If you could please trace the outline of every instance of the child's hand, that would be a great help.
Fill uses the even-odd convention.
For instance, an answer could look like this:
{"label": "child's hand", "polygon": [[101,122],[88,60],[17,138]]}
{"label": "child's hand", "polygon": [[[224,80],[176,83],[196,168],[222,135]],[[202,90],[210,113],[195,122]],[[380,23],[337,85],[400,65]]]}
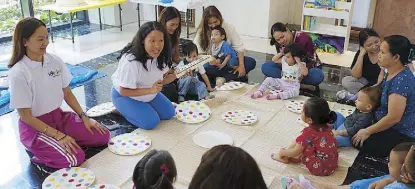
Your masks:
{"label": "child's hand", "polygon": [[227,64],[222,64],[220,63],[215,66],[220,70],[223,69],[226,65]]}
{"label": "child's hand", "polygon": [[360,47],[359,51],[360,49],[360,54],[359,55],[363,56],[364,54],[365,56],[366,52],[365,48],[361,47]]}
{"label": "child's hand", "polygon": [[332,131],[334,136],[339,136],[339,133],[335,130]]}
{"label": "child's hand", "polygon": [[390,179],[382,179],[382,180],[372,183],[369,187],[369,189],[382,189],[388,185],[394,182],[394,180]]}
{"label": "child's hand", "polygon": [[211,92],[215,91],[215,89],[211,87],[207,87],[207,89],[210,93]]}

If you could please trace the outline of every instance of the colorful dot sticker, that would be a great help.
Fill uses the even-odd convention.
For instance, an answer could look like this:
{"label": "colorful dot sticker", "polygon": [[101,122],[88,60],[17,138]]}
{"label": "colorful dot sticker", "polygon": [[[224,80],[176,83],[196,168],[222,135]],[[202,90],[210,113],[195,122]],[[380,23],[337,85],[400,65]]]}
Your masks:
{"label": "colorful dot sticker", "polygon": [[205,121],[210,118],[211,114],[211,109],[205,104],[201,102],[197,101],[187,101],[180,103],[176,108],[176,118],[181,121],[185,123],[200,123]]}
{"label": "colorful dot sticker", "polygon": [[92,185],[92,184],[95,180],[95,175],[91,170],[84,168],[77,167],[73,167],[71,168],[67,168],[61,169],[53,173],[46,178],[43,183],[42,186],[43,189],[75,189],[73,188],[85,189]]}
{"label": "colorful dot sticker", "polygon": [[116,109],[112,102],[106,102],[108,103],[103,103],[93,107],[87,111],[87,115],[91,117],[97,117],[109,114],[116,111]]}
{"label": "colorful dot sticker", "polygon": [[356,109],[352,109],[342,108],[339,110],[339,114],[340,113],[345,117],[346,117],[352,114],[355,110]]}
{"label": "colorful dot sticker", "polygon": [[217,88],[218,91],[225,91],[236,90],[244,87],[245,85],[245,83],[239,82],[227,82],[229,83],[224,83],[224,85],[220,87]]}
{"label": "colorful dot sticker", "polygon": [[97,184],[89,188],[92,189],[119,189],[121,188],[113,185],[107,184]]}
{"label": "colorful dot sticker", "polygon": [[310,126],[300,118],[302,117],[300,115],[296,120],[296,122],[301,124],[302,126],[306,127]]}
{"label": "colorful dot sticker", "polygon": [[251,111],[243,110],[234,110],[232,111],[228,111],[223,113],[222,115],[222,119],[227,122],[232,124],[241,125],[250,125],[256,123],[258,120],[257,116],[252,112]]}
{"label": "colorful dot sticker", "polygon": [[109,150],[116,154],[121,155],[134,155],[143,152],[148,149],[151,145],[152,142],[150,138],[144,135],[136,133],[126,133],[112,138],[108,143],[108,146]]}
{"label": "colorful dot sticker", "polygon": [[303,109],[303,105],[306,103],[304,101],[292,100],[287,100],[285,104],[286,108],[290,111],[296,113],[301,114]]}

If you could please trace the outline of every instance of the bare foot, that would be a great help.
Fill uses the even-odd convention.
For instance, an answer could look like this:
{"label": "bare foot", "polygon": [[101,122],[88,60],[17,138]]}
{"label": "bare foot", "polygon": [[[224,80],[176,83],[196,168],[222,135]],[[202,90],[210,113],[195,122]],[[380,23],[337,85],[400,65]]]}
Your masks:
{"label": "bare foot", "polygon": [[280,157],[278,153],[273,153],[272,155],[271,153],[271,158],[276,161],[278,161],[285,164],[289,164],[290,163],[289,158],[285,157]]}

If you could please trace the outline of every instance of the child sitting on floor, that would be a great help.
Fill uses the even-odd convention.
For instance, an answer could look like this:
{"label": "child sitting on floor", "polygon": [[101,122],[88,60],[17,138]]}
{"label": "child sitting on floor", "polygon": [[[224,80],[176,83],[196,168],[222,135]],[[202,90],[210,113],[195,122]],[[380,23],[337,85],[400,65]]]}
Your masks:
{"label": "child sitting on floor", "polygon": [[283,188],[292,189],[360,189],[411,189],[415,188],[415,146],[414,148],[415,143],[402,143],[398,145],[390,152],[389,163],[388,163],[390,175],[386,175],[378,177],[367,179],[359,180],[355,181],[349,185],[340,186],[332,185],[320,182],[316,182],[312,184],[309,180],[300,175],[299,183],[295,178],[283,177],[281,179],[281,184]]}
{"label": "child sitting on floor", "polygon": [[[209,98],[208,93],[214,91],[207,76],[203,65],[200,65],[194,72],[179,79],[178,83],[179,85],[179,92],[178,101],[181,102],[185,101],[185,97],[188,92],[198,95],[198,100],[205,99]],[[188,42],[190,43],[183,44],[182,49],[183,54],[186,56],[185,59],[178,64],[178,67],[182,67],[193,61],[195,61],[198,57],[198,51],[197,46],[192,42]],[[196,72],[198,72],[202,77],[205,83],[201,82],[197,77]]]}
{"label": "child sitting on floor", "polygon": [[170,153],[166,151],[162,150],[159,151],[155,150],[151,150],[138,162],[134,170],[132,178],[134,185],[133,189],[146,189],[150,188],[157,189],[174,189],[173,184],[177,177],[177,171],[175,163]]}
{"label": "child sitting on floor", "polygon": [[300,136],[298,136],[295,142],[285,149],[281,149],[278,153],[271,155],[272,159],[285,163],[297,163],[301,161],[309,170],[311,174],[318,176],[327,176],[332,174],[338,168],[338,159],[339,153],[337,147],[337,143],[329,125],[328,124],[334,123],[336,119],[336,113],[330,110],[329,106],[326,100],[319,98],[309,98],[304,105],[301,117],[303,121],[309,124],[309,126],[305,128]]}
{"label": "child sitting on floor", "polygon": [[336,137],[337,142],[340,147],[351,147],[352,145],[351,138],[361,129],[363,129],[373,124],[374,120],[374,111],[378,105],[380,101],[381,90],[377,87],[368,87],[359,91],[357,95],[357,100],[355,101],[356,107],[355,111],[352,114],[345,118],[341,113],[337,113],[337,120],[333,127],[334,131],[333,132]]}
{"label": "child sitting on floor", "polygon": [[300,83],[302,79],[303,75],[307,75],[307,69],[304,62],[306,58],[306,51],[300,46],[296,44],[292,44],[284,48],[284,56],[281,61],[282,67],[282,78],[277,78],[267,77],[256,92],[250,96],[254,99],[261,98],[266,90],[271,89],[276,90],[276,93],[267,95],[267,100],[278,99],[288,99],[299,95],[300,89]]}
{"label": "child sitting on floor", "polygon": [[[212,29],[211,34],[211,42],[212,40],[211,50],[213,58],[213,60],[210,64],[217,67],[220,70],[227,66],[230,68],[230,72],[232,72],[237,69],[239,64],[237,54],[236,52],[228,42],[227,43],[226,31],[219,25]],[[225,83],[226,79],[222,77],[218,77],[216,80],[216,86],[220,87],[221,86]]]}

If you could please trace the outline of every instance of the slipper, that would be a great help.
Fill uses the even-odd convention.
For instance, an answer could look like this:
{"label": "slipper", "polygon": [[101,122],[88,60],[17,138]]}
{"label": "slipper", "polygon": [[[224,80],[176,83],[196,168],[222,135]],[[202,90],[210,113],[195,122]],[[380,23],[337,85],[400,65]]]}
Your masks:
{"label": "slipper", "polygon": [[283,189],[291,189],[291,186],[292,188],[295,184],[300,185],[298,181],[293,178],[283,177],[280,178],[280,183]]}
{"label": "slipper", "polygon": [[300,185],[306,189],[316,189],[311,183],[309,179],[308,181],[308,179],[303,176],[305,175],[300,174],[298,177],[298,179],[300,183]]}

